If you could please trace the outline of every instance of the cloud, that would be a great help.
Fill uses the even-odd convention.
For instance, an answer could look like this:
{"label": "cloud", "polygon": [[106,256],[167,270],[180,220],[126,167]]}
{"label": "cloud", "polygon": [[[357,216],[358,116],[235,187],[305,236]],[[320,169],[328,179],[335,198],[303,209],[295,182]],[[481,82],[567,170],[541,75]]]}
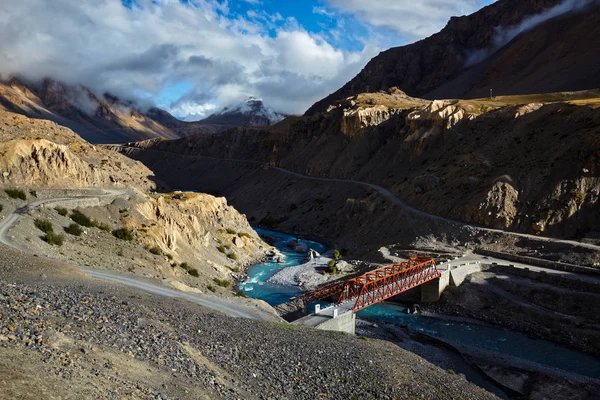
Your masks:
{"label": "cloud", "polygon": [[489,48],[475,50],[469,51],[466,60],[466,67],[476,64],[484,60],[492,54],[507,44],[520,34],[534,28],[544,22],[561,15],[571,12],[577,12],[592,4],[600,4],[600,0],[566,0],[553,7],[549,8],[538,14],[527,17],[517,25],[513,26],[500,26],[495,28],[495,35]]}
{"label": "cloud", "polygon": [[71,84],[84,84],[98,94],[108,91],[122,98],[133,99],[159,98],[162,93],[185,82],[186,91],[165,105],[182,117],[194,116],[200,118],[215,109],[252,95],[262,97],[266,104],[280,112],[301,113],[313,103],[333,91],[357,74],[367,61],[382,49],[374,43],[367,42],[361,51],[347,51],[334,47],[322,36],[307,32],[292,18],[285,19],[279,14],[268,14],[261,10],[245,15],[231,13],[226,1],[198,0],[183,3],[176,0],[138,0],[125,8],[119,0],[55,0],[51,1],[27,0],[3,0],[0,4],[0,73],[3,77],[16,75],[32,81],[50,77]]}
{"label": "cloud", "polygon": [[383,0],[374,1],[353,0],[326,0],[329,6],[341,12],[354,15],[357,19],[374,27],[391,29],[409,40],[420,39],[437,32],[445,26],[451,16],[459,16],[469,14],[481,8],[486,2],[482,0]]}

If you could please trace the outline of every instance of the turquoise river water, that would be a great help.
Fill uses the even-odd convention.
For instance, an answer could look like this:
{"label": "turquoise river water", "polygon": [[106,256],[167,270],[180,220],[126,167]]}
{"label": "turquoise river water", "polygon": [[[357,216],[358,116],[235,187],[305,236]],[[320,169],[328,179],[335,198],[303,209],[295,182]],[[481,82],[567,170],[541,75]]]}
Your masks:
{"label": "turquoise river water", "polygon": [[[533,339],[524,334],[486,325],[473,324],[426,317],[416,314],[408,314],[402,304],[382,303],[363,310],[356,314],[358,318],[399,325],[413,332],[421,332],[451,342],[500,353],[586,376],[600,379],[600,358],[566,348],[548,341]],[[256,231],[262,236],[266,236],[275,240],[274,244],[285,256],[285,263],[269,261],[251,266],[248,272],[248,279],[239,283],[239,289],[250,297],[261,299],[274,306],[285,302],[303,292],[298,287],[273,285],[265,282],[281,269],[301,264],[307,261],[307,255],[298,253],[285,246],[289,241],[296,240],[307,243],[309,247],[320,253],[326,252],[326,247],[320,243],[299,239],[289,235],[257,228]]]}

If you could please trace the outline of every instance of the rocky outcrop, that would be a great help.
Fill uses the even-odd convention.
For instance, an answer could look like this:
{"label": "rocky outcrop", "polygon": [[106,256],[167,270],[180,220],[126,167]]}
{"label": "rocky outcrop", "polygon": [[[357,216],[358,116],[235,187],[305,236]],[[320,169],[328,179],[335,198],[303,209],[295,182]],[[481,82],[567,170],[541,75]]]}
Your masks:
{"label": "rocky outcrop", "polygon": [[377,126],[391,118],[391,117],[398,112],[383,105],[379,105],[369,108],[358,108],[344,111],[340,129],[343,134],[350,136],[354,135],[361,130],[368,127]]}
{"label": "rocky outcrop", "polygon": [[44,139],[38,140],[16,140],[0,142],[0,184],[6,185],[67,188],[121,186],[135,186],[143,189],[156,188],[155,184],[147,179],[153,173],[140,163],[128,159],[115,152],[109,152],[81,142],[76,142],[69,145],[63,144],[57,144]]}
{"label": "rocky outcrop", "polygon": [[[157,246],[166,254],[171,254],[181,261],[196,259],[209,261],[218,276],[229,277],[232,271],[224,266],[237,264],[244,265],[255,262],[262,257],[266,245],[253,230],[245,217],[227,203],[226,199],[200,193],[177,193],[154,197],[144,202],[137,203],[133,208],[142,218],[129,220],[129,226],[133,229],[140,229],[143,225],[146,232],[143,239],[144,243],[149,247]],[[222,245],[227,254],[219,250]],[[228,255],[235,254],[235,261]]]}
{"label": "rocky outcrop", "polygon": [[419,141],[438,134],[450,129],[465,119],[470,120],[474,119],[475,115],[469,114],[465,109],[458,105],[458,101],[448,100],[434,100],[427,107],[413,111],[406,117],[406,127],[408,134],[405,138],[405,142]]}
{"label": "rocky outcrop", "polygon": [[510,183],[504,182],[496,182],[487,194],[484,200],[479,205],[474,219],[481,225],[488,226],[500,229],[506,229],[512,226],[517,215],[519,193]]}

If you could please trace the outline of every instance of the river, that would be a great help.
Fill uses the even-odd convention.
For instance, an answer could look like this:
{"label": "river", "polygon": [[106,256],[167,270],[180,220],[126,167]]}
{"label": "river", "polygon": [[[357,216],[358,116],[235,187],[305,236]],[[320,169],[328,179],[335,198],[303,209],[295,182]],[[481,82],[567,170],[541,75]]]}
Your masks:
{"label": "river", "polygon": [[[407,307],[393,303],[382,303],[360,311],[357,315],[358,318],[384,323],[390,323],[401,326],[411,332],[425,333],[444,341],[478,348],[519,358],[563,370],[594,378],[600,379],[600,362],[596,357],[564,347],[548,341],[529,338],[524,334],[487,325],[451,321],[407,313]],[[304,242],[311,248],[320,253],[326,252],[326,246],[316,242],[299,239],[287,234],[256,228],[260,236],[272,238],[276,247],[285,255],[285,263],[270,261],[250,266],[247,280],[239,283],[239,289],[250,297],[261,299],[274,306],[281,304],[302,293],[298,287],[273,285],[265,282],[281,269],[301,264],[307,261],[307,255],[298,253],[288,248],[287,243],[293,240]]]}

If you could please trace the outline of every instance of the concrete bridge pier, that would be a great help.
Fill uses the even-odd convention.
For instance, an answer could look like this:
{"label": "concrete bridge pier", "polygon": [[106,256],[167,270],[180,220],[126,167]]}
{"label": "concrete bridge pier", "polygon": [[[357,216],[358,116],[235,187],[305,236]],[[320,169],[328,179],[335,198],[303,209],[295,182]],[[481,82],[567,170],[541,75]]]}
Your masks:
{"label": "concrete bridge pier", "polygon": [[343,310],[336,307],[329,307],[325,309],[322,309],[317,305],[315,312],[297,320],[291,323],[295,325],[311,326],[317,329],[349,333],[355,335],[355,328],[356,314],[351,310]]}
{"label": "concrete bridge pier", "polygon": [[426,303],[430,303],[438,301],[443,291],[449,286],[450,282],[450,275],[449,271],[445,271],[441,273],[441,277],[430,281],[420,285],[421,291],[421,302]]}

